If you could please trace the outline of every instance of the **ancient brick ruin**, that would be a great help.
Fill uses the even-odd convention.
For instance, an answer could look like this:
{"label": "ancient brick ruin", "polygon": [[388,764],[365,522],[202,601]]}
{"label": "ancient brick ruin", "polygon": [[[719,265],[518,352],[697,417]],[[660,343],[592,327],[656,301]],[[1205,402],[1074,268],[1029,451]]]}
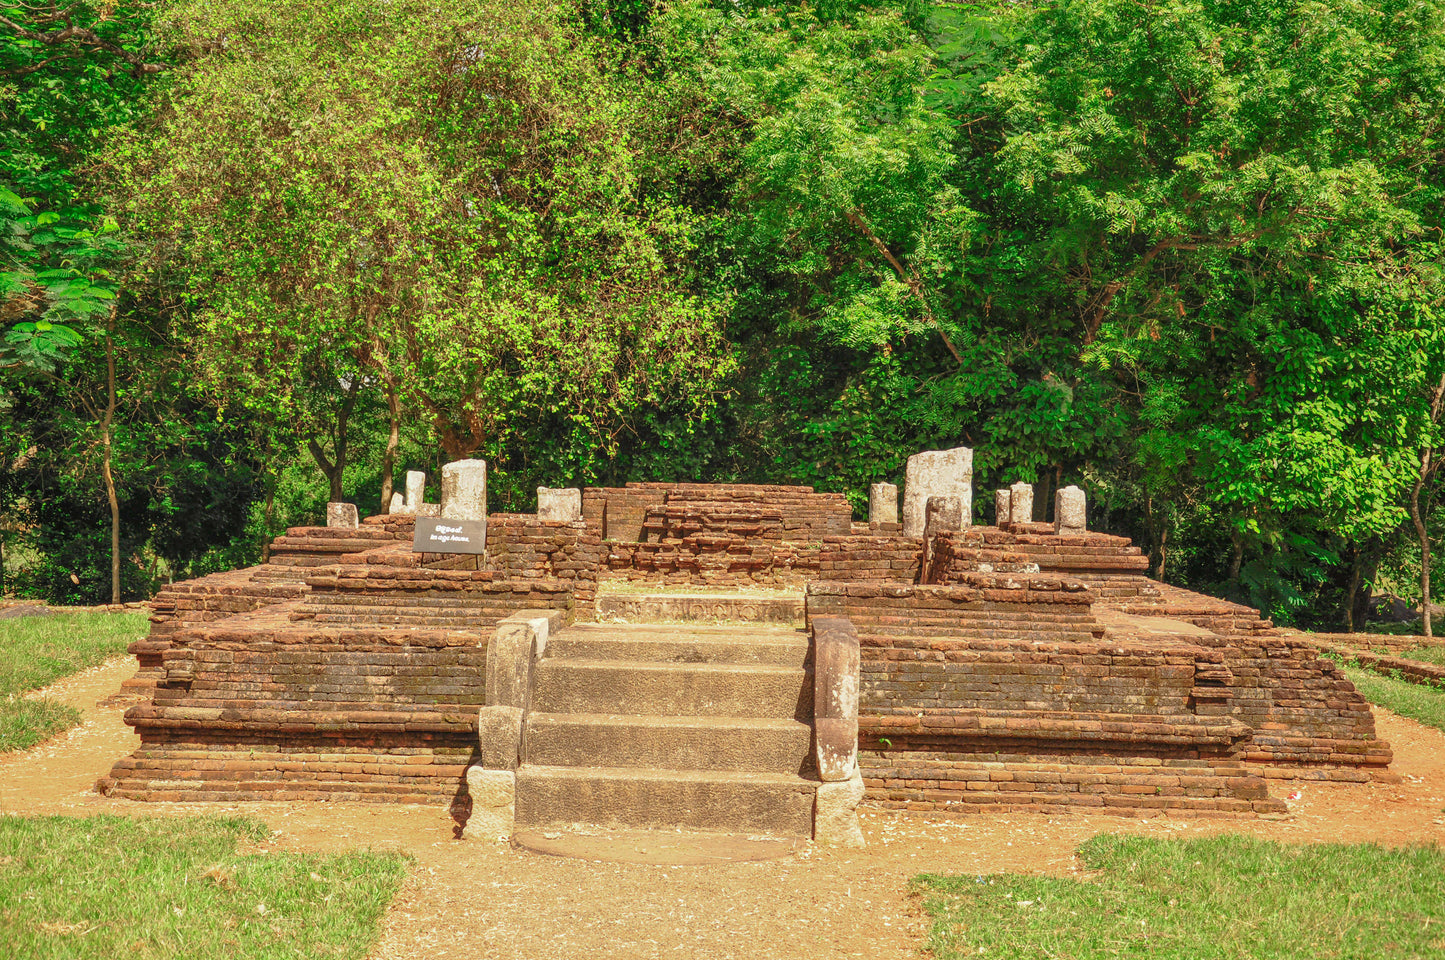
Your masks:
{"label": "ancient brick ruin", "polygon": [[1390,747],[1376,738],[1371,709],[1333,665],[1247,608],[1148,580],[1146,558],[1125,539],[1085,530],[1082,491],[1060,491],[1055,523],[1033,523],[1032,490],[998,491],[994,526],[969,525],[959,457],[929,467],[953,485],[898,520],[896,488],[875,486],[870,521],[855,521],[847,498],[805,487],[678,483],[547,492],[540,515],[486,514],[486,554],[435,554],[412,549],[415,526],[456,510],[398,498],[399,512],[360,521],[338,509],[328,527],[291,529],[273,542],[267,564],[170,586],[154,600],[151,636],[132,648],[141,666],[130,689],[149,698],[125,715],[143,741],[99,786],[117,796],[153,800],[344,799],[445,802],[519,826],[573,822],[764,832],[855,842],[847,822],[858,794],[877,807],[948,814],[987,809],[1091,810],[1229,815],[1283,811],[1268,789],[1274,779],[1389,777]]}

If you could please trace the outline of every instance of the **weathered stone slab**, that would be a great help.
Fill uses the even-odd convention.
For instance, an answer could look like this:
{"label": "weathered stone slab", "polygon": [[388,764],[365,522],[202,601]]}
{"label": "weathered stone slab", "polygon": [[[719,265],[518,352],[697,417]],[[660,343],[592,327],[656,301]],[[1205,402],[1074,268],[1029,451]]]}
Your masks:
{"label": "weathered stone slab", "polygon": [[856,810],[864,795],[865,787],[861,774],[855,770],[851,777],[842,781],[821,783],[817,788],[814,813],[814,841],[820,845],[849,848],[863,848],[866,844],[858,820]]}
{"label": "weathered stone slab", "polygon": [[1055,529],[1058,534],[1076,534],[1086,532],[1086,493],[1078,486],[1068,486],[1057,491],[1055,501]]}
{"label": "weathered stone slab", "polygon": [[1034,490],[1033,485],[1020,481],[1010,486],[1010,523],[1033,523],[1033,510]]}
{"label": "weathered stone slab", "polygon": [[493,770],[474,765],[467,769],[466,777],[472,808],[466,829],[474,836],[509,839],[513,832],[515,821],[515,773],[510,770]]}
{"label": "weathered stone slab", "polygon": [[582,520],[582,501],[580,488],[556,488],[538,487],[538,518],[545,521],[575,522]]}
{"label": "weathered stone slab", "polygon": [[770,597],[735,595],[699,594],[599,595],[596,600],[597,617],[602,620],[619,620],[633,622],[701,621],[716,620],[748,622],[794,622],[804,618],[804,601],[801,595]]}
{"label": "weathered stone slab", "polygon": [[926,506],[928,498],[934,496],[958,497],[962,505],[963,527],[971,524],[972,473],[973,451],[965,446],[943,451],[927,451],[911,456],[907,464],[904,495],[903,534],[909,537],[922,537],[926,521]]}
{"label": "weathered stone slab", "polygon": [[509,618],[499,622],[487,649],[486,686],[486,701],[488,706],[507,706],[527,709],[530,691],[532,664],[545,648],[548,631],[548,621],[544,618],[521,620]]}
{"label": "weathered stone slab", "polygon": [[870,523],[898,523],[898,489],[896,485],[888,483],[877,483],[870,486],[869,512],[868,519]]}
{"label": "weathered stone slab", "polygon": [[487,469],[485,460],[471,459],[448,463],[442,467],[441,498],[441,517],[448,519],[471,520],[485,522],[487,518]]}
{"label": "weathered stone slab", "polygon": [[348,502],[328,502],[327,507],[327,528],[356,529],[360,527],[359,513],[356,505]]}
{"label": "weathered stone slab", "polygon": [[845,618],[821,617],[813,620],[815,670],[814,715],[816,757],[821,781],[828,782],[846,780],[857,770],[857,745],[860,657],[859,640],[851,622]]}
{"label": "weathered stone slab", "polygon": [[520,761],[520,752],[525,716],[523,709],[519,707],[500,705],[490,705],[479,708],[478,725],[478,742],[481,766],[489,770],[515,770]]}

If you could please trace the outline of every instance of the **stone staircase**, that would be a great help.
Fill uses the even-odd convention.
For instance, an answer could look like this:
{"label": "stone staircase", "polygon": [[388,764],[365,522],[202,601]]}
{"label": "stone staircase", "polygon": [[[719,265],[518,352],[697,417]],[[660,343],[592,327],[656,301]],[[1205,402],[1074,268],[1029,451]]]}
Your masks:
{"label": "stone staircase", "polygon": [[551,637],[535,667],[516,778],[515,818],[518,829],[580,824],[619,829],[660,828],[804,838],[812,836],[814,799],[818,784],[812,755],[812,676],[808,634],[789,626],[767,623],[716,624],[574,624]]}

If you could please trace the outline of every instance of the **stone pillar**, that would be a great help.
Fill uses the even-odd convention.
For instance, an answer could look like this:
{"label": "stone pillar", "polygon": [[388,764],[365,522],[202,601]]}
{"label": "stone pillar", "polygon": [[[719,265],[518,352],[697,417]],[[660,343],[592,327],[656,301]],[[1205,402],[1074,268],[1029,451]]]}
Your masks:
{"label": "stone pillar", "polygon": [[408,513],[406,506],[404,494],[393,492],[387,513],[393,515],[400,515]]}
{"label": "stone pillar", "polygon": [[355,529],[360,527],[358,509],[355,504],[347,502],[328,502],[327,507],[327,528]]}
{"label": "stone pillar", "polygon": [[995,525],[1001,528],[1011,522],[1011,494],[1008,488],[996,490],[995,497]]}
{"label": "stone pillar", "polygon": [[1017,524],[1025,523],[1031,523],[1033,519],[1033,503],[1034,489],[1032,485],[1021,481],[1012,485],[1010,489],[1010,522]]}
{"label": "stone pillar", "polygon": [[1080,488],[1072,485],[1056,491],[1055,512],[1056,516],[1055,525],[1055,532],[1062,535],[1081,534],[1086,532],[1086,493]]}
{"label": "stone pillar", "polygon": [[868,519],[870,523],[898,523],[898,490],[896,485],[888,483],[877,483],[870,486],[869,512]]}
{"label": "stone pillar", "polygon": [[554,521],[573,522],[582,520],[582,501],[580,488],[555,488],[539,487],[537,492],[538,498],[538,519],[545,521]]}
{"label": "stone pillar", "polygon": [[424,501],[426,478],[425,472],[419,471],[409,471],[406,473],[405,486],[406,504],[414,513],[416,507]]}
{"label": "stone pillar", "polygon": [[958,497],[933,496],[927,500],[924,536],[930,539],[941,533],[958,531],[962,529],[963,506]]}
{"label": "stone pillar", "polygon": [[[467,520],[486,522],[487,518],[486,464],[484,460],[470,459],[449,463],[443,466],[442,471],[440,516],[444,519]],[[408,479],[408,489],[410,492],[410,473]]]}
{"label": "stone pillar", "polygon": [[971,523],[972,471],[973,451],[965,446],[943,451],[925,451],[908,458],[905,481],[903,519],[903,535],[911,537],[923,537],[926,520],[926,506],[929,496],[957,497],[961,504],[961,526],[967,526]]}

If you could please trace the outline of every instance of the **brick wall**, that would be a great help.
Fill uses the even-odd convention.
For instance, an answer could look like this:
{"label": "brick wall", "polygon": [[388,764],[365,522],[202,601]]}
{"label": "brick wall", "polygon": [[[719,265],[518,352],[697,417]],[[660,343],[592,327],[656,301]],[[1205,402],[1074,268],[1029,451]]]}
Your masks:
{"label": "brick wall", "polygon": [[852,532],[852,508],[844,494],[819,493],[806,486],[676,483],[630,483],[620,488],[585,488],[583,492],[583,517],[604,539],[626,543],[682,537],[698,533],[718,533],[777,540],[810,540],[822,537],[847,535]]}
{"label": "brick wall", "polygon": [[810,542],[764,541],[725,535],[694,535],[676,541],[636,543],[612,542],[604,543],[606,571],[609,578],[651,581],[668,584],[690,584],[798,586],[809,580],[916,580],[919,569],[921,540],[887,536],[826,537]]}
{"label": "brick wall", "polygon": [[573,590],[577,607],[585,612],[595,601],[597,580],[603,561],[604,552],[600,535],[583,522],[562,522],[544,521],[531,514],[494,514],[489,517],[487,568],[510,580],[555,580]]}

